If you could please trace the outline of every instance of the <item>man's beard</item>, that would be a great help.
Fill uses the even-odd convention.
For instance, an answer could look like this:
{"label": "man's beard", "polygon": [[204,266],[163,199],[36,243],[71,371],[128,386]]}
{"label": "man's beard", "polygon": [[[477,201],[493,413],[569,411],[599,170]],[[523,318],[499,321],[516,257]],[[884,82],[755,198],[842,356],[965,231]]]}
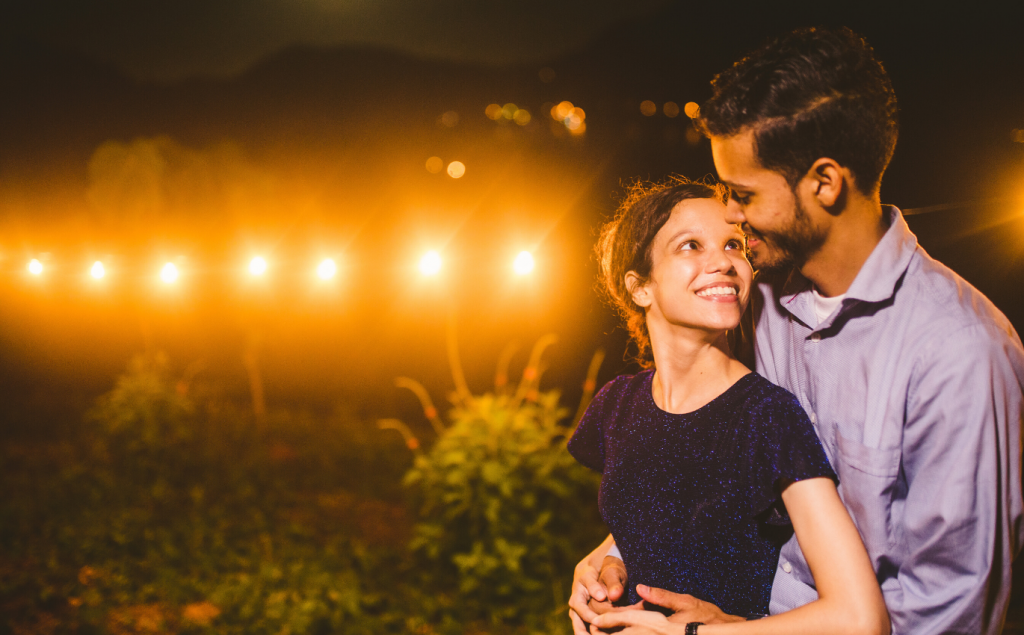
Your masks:
{"label": "man's beard", "polygon": [[783,229],[763,233],[751,231],[749,227],[744,228],[762,242],[762,253],[758,255],[751,254],[752,265],[755,270],[766,273],[777,273],[801,268],[810,256],[818,250],[825,241],[825,233],[815,228],[798,197],[794,196],[795,207],[792,222]]}

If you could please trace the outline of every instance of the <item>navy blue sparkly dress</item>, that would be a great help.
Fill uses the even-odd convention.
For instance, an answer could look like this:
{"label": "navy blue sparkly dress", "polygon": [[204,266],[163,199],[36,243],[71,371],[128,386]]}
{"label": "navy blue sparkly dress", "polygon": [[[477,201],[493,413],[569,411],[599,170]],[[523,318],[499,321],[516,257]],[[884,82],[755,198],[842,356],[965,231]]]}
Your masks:
{"label": "navy blue sparkly dress", "polygon": [[581,464],[603,473],[599,497],[600,511],[622,555],[628,574],[628,602],[640,601],[634,586],[641,584],[693,595],[735,615],[766,614],[781,545],[792,534],[780,496],[780,483],[815,477],[836,478],[811,424],[795,396],[753,372],[743,377],[717,398],[696,411],[684,414],[666,413],[655,404],[652,394],[653,369],[631,376],[620,376],[606,385],[592,401],[568,444],[569,451]]}

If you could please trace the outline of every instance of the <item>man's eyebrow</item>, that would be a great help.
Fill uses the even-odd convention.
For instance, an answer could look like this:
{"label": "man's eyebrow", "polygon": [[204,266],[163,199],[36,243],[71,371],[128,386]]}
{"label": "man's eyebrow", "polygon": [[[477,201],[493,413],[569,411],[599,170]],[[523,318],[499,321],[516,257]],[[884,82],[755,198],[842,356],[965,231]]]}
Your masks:
{"label": "man's eyebrow", "polygon": [[742,184],[738,184],[731,181],[725,180],[724,179],[720,181],[733,191],[737,190],[749,191],[751,188],[748,186]]}

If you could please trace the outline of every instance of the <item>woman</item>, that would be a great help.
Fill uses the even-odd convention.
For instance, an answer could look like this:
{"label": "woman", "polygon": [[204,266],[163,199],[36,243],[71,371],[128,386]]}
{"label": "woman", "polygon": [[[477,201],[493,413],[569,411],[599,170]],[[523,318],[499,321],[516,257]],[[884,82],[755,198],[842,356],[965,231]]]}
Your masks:
{"label": "woman", "polygon": [[[835,477],[811,424],[794,396],[751,371],[734,357],[729,340],[747,306],[753,278],[741,229],[725,221],[727,189],[680,180],[646,189],[636,187],[613,221],[603,228],[598,247],[603,288],[625,318],[645,372],[613,380],[595,397],[569,443],[569,451],[583,464],[603,473],[599,504],[628,571],[630,603],[636,603],[649,586],[687,594],[716,605],[728,614],[743,617],[766,614],[780,547],[791,525],[815,577],[820,599],[785,614],[724,624],[674,623],[658,612],[637,610],[615,611],[593,618],[593,628],[640,627],[659,633],[889,633],[889,620],[871,565],[858,533],[836,492]],[[603,557],[606,547],[592,555]]]}

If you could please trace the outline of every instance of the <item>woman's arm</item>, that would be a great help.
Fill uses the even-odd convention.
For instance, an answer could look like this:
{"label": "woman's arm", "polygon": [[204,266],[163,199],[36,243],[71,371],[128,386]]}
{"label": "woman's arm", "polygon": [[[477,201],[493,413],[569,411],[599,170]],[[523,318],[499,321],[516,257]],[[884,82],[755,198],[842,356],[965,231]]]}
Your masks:
{"label": "woman's arm", "polygon": [[[781,493],[801,549],[814,577],[820,599],[790,611],[755,621],[705,625],[698,628],[699,635],[802,635],[890,635],[889,617],[871,564],[858,532],[840,499],[833,482],[827,478],[812,478],[791,484]],[[657,633],[683,635],[686,623],[670,621],[658,613],[642,611],[607,613],[594,619],[593,623],[603,629],[619,626],[634,626],[625,633]]]}

